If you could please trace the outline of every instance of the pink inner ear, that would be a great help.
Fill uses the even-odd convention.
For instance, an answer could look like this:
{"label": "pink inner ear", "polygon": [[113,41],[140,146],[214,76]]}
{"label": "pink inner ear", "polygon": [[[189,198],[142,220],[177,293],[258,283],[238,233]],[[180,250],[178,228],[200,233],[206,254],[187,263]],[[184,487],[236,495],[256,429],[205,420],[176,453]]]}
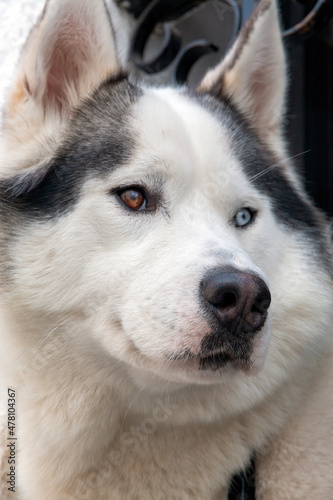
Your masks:
{"label": "pink inner ear", "polygon": [[47,109],[51,108],[62,114],[69,108],[72,100],[78,98],[80,91],[80,87],[86,78],[85,74],[89,69],[89,63],[93,65],[92,56],[93,58],[94,50],[98,50],[98,46],[96,34],[93,28],[93,24],[69,17],[61,26],[61,31],[55,33],[51,43],[50,52],[46,52],[45,71],[46,69],[46,85],[42,100],[43,108]]}
{"label": "pink inner ear", "polygon": [[251,100],[252,108],[252,112],[254,116],[260,116],[261,112],[265,112],[266,101],[267,95],[266,80],[265,69],[260,68],[253,71],[251,78],[249,82],[247,91],[248,95],[252,96]]}
{"label": "pink inner ear", "polygon": [[[120,72],[120,64],[117,56],[114,33],[104,1],[98,0],[47,0],[45,7],[24,46],[15,78],[9,90],[4,110],[4,119],[8,141],[8,147],[15,147],[15,144],[26,144],[38,140],[39,136],[46,136],[60,124],[65,124],[82,100],[86,98],[109,77]],[[45,127],[46,122],[51,127]]]}

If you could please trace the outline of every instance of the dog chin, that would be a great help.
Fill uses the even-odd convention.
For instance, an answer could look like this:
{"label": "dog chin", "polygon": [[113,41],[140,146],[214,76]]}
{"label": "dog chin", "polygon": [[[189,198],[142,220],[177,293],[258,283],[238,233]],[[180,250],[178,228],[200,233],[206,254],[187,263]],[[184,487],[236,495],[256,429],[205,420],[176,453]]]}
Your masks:
{"label": "dog chin", "polygon": [[145,367],[143,363],[140,367],[132,367],[132,378],[139,387],[143,388],[151,387],[152,374],[154,378],[154,390],[158,392],[161,388],[165,391],[165,383],[168,382],[168,390],[172,390],[173,384],[175,390],[179,389],[182,385],[210,385],[228,383],[232,383],[232,378],[246,375],[251,376],[256,375],[262,368],[264,364],[267,348],[253,349],[251,356],[241,357],[234,357],[226,352],[221,351],[213,353],[200,355],[191,355],[189,352],[178,355],[166,356],[166,363],[156,362],[149,361]]}
{"label": "dog chin", "polygon": [[167,392],[177,391],[183,387],[192,386],[207,386],[224,384],[229,385],[234,378],[248,376],[252,376],[258,373],[264,364],[264,359],[259,363],[255,359],[255,362],[238,360],[231,360],[221,364],[219,360],[209,360],[204,368],[199,359],[190,359],[186,361],[169,361],[167,366],[162,367],[160,363],[154,367],[150,366],[146,371],[142,366],[140,368],[130,367],[130,375],[135,385],[141,389],[158,394],[165,391],[167,382]]}

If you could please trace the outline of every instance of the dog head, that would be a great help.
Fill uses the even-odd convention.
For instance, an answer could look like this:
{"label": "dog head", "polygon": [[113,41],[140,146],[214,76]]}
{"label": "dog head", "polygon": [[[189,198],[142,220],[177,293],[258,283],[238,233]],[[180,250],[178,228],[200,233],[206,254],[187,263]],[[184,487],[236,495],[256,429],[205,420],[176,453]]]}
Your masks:
{"label": "dog head", "polygon": [[[148,374],[169,381],[203,384],[220,382],[230,378],[247,380],[247,374],[262,368],[268,350],[269,361],[263,370],[262,383],[276,384],[285,377],[286,367],[299,362],[303,350],[318,338],[327,318],[326,227],[320,214],[313,208],[285,154],[281,130],[286,82],[285,60],[275,1],[262,0],[222,63],[207,74],[197,88],[144,88],[130,83],[119,60],[115,30],[103,1],[50,0],[27,42],[4,111],[1,175],[1,284],[9,302],[25,311],[25,317],[50,317],[55,323],[68,322],[70,333],[88,357],[92,349],[102,349],[112,364],[115,360],[127,368],[137,381]],[[323,256],[313,261],[313,251]]]}

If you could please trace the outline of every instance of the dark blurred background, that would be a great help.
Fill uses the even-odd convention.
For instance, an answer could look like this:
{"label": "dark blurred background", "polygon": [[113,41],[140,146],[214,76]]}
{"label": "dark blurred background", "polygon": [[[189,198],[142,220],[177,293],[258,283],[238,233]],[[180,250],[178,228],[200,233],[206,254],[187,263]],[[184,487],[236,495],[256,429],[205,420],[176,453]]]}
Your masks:
{"label": "dark blurred background", "polygon": [[[289,97],[288,131],[291,138],[292,152],[310,150],[298,160],[299,166],[303,169],[308,190],[318,205],[328,213],[333,216],[333,33],[332,0],[328,0],[326,7],[327,11],[314,27],[309,26],[309,30],[286,39],[290,63],[290,75],[291,83]],[[297,1],[289,0],[282,0],[281,4],[284,24],[287,27],[299,22],[317,4],[312,0]]]}

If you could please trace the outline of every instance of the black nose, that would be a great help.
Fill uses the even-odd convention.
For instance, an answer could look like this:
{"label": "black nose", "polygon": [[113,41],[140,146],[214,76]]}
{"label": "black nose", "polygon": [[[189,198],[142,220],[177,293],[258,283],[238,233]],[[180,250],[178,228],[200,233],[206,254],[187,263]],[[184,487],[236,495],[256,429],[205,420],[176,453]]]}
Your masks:
{"label": "black nose", "polygon": [[226,270],[218,269],[210,272],[202,282],[201,293],[205,304],[217,319],[224,331],[234,334],[249,334],[257,332],[264,325],[267,315],[267,311],[270,305],[271,299],[270,291],[265,283],[262,279],[255,275],[232,268]]}

